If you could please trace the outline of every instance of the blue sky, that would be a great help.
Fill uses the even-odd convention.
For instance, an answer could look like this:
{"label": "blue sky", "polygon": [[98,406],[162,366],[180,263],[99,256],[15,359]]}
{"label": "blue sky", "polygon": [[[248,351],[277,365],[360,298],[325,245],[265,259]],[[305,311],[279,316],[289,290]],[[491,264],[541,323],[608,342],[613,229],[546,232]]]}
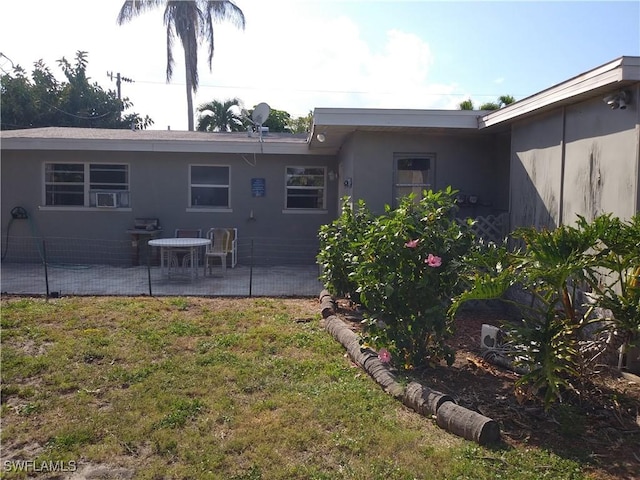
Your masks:
{"label": "blue sky", "polygon": [[[479,1],[464,2],[341,0],[235,0],[246,16],[247,26],[244,33],[228,25],[216,25],[216,49],[211,73],[208,69],[204,49],[200,55],[200,87],[193,103],[239,97],[249,109],[260,101],[299,117],[316,107],[410,108],[454,109],[463,99],[470,98],[478,105],[508,93],[518,100],[624,55],[640,56],[640,1],[569,2]],[[63,78],[55,60],[64,56],[71,61],[77,50],[88,51],[90,78],[105,88],[116,89],[105,73],[111,70],[136,81],[122,85],[122,93],[134,103],[134,111],[154,118],[154,129],[186,130],[186,105],[183,66],[178,42],[175,50],[176,66],[171,84],[165,84],[166,49],[161,10],[144,14],[126,25],[117,27],[115,20],[123,0],[31,0],[0,3],[0,52],[30,72],[35,61],[42,58],[58,78]],[[6,58],[0,56],[0,67],[6,71],[12,65]]]}

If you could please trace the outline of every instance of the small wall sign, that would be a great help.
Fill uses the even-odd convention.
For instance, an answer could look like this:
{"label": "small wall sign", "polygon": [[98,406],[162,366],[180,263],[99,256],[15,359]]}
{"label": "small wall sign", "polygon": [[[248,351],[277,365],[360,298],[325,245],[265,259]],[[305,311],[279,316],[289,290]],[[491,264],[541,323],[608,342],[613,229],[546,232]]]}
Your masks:
{"label": "small wall sign", "polygon": [[251,185],[252,197],[264,197],[266,193],[266,182],[265,178],[251,178]]}

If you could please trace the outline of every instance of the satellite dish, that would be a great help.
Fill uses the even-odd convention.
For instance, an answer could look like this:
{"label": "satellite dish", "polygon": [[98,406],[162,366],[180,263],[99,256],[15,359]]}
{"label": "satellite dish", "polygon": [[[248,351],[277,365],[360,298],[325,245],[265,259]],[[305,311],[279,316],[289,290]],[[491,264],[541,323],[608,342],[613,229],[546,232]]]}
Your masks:
{"label": "satellite dish", "polygon": [[269,105],[263,102],[258,104],[253,111],[251,116],[254,124],[260,126],[268,119],[270,113],[270,109]]}

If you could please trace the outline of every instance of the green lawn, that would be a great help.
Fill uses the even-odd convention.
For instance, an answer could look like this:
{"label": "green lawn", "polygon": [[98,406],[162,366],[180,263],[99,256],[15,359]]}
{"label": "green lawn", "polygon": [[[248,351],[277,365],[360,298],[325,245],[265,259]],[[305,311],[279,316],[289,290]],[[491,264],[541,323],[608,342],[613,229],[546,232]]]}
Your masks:
{"label": "green lawn", "polygon": [[41,465],[98,472],[102,469],[138,479],[500,479],[588,479],[580,464],[537,449],[483,448],[439,429],[433,420],[419,416],[383,392],[366,374],[352,365],[342,349],[321,327],[318,302],[312,299],[84,298],[49,299],[2,299],[2,478],[52,478],[59,473],[33,471]]}

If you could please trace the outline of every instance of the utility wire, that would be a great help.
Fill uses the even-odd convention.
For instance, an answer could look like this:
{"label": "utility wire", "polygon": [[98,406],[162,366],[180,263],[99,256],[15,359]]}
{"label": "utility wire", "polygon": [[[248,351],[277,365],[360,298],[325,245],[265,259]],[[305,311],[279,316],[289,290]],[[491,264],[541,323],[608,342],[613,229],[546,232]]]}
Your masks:
{"label": "utility wire", "polygon": [[[4,58],[8,60],[11,64],[11,69],[15,69],[15,65],[13,61],[3,53],[1,51],[0,54],[0,58]],[[1,69],[4,74],[8,74],[9,72],[4,69],[3,66],[0,66],[0,71]]]}
{"label": "utility wire", "polygon": [[89,116],[83,116],[64,111],[51,104],[45,101],[40,100],[40,102],[54,109],[59,112],[69,116],[75,118],[83,120],[88,120],[99,119],[103,118],[118,112],[107,112],[103,114],[99,115]]}
{"label": "utility wire", "polygon": [[[289,92],[310,93],[356,94],[367,95],[373,94],[386,95],[393,95],[398,93],[393,91],[383,91],[343,90],[308,89],[292,88],[285,86],[280,87],[270,86],[267,90],[277,90]],[[258,87],[237,85],[211,84],[200,84],[198,88],[199,92],[203,88],[207,88],[249,90],[263,90],[263,86]],[[461,95],[484,97],[497,97],[503,93],[479,93],[459,92],[435,92],[420,94],[426,96]],[[167,83],[163,81],[145,80],[136,80],[136,83],[142,84],[159,85],[166,85]],[[172,82],[169,84],[179,86],[186,86],[186,82]],[[523,97],[527,94],[516,94],[513,96]]]}

